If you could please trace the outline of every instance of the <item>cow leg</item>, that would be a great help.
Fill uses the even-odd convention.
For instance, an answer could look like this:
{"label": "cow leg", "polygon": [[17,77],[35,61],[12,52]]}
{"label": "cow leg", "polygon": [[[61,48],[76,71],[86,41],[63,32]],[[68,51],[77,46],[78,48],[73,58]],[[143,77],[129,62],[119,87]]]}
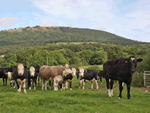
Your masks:
{"label": "cow leg", "polygon": [[36,90],[36,79],[34,77],[33,82],[34,90]]}
{"label": "cow leg", "polygon": [[19,85],[18,93],[22,92],[21,91],[21,83],[18,83]]}
{"label": "cow leg", "polygon": [[18,90],[17,90],[19,94],[21,91],[21,89],[22,81],[19,79],[18,78],[16,83],[18,83]]}
{"label": "cow leg", "polygon": [[19,90],[19,85],[17,81],[18,80],[15,80],[17,87]]}
{"label": "cow leg", "polygon": [[122,83],[123,82],[119,81],[119,91],[120,89],[119,99],[123,98],[122,97],[122,92],[123,88]]}
{"label": "cow leg", "polygon": [[7,85],[7,77],[6,79],[6,87]]}
{"label": "cow leg", "polygon": [[102,85],[102,76],[100,76],[100,81]]}
{"label": "cow leg", "polygon": [[54,79],[54,91],[58,91],[58,83],[56,79],[56,76]]}
{"label": "cow leg", "polygon": [[30,91],[31,89],[31,81],[29,77],[28,82],[28,87]]}
{"label": "cow leg", "polygon": [[49,89],[52,89],[51,79],[49,82]]}
{"label": "cow leg", "polygon": [[62,83],[59,83],[60,89],[61,91],[62,89]]}
{"label": "cow leg", "polygon": [[130,84],[132,83],[127,83],[127,98],[131,100],[130,91]]}
{"label": "cow leg", "polygon": [[69,84],[70,82],[70,90],[72,90],[72,80],[70,80]]}
{"label": "cow leg", "polygon": [[65,81],[65,88],[68,89],[68,81]]}
{"label": "cow leg", "polygon": [[112,79],[110,82],[110,88],[111,98],[113,95],[113,87],[114,81]]}
{"label": "cow leg", "polygon": [[84,90],[85,83],[83,78],[81,81],[80,79],[80,84],[82,84],[82,89]]}
{"label": "cow leg", "polygon": [[3,86],[5,86],[4,81],[4,76],[3,79]]}
{"label": "cow leg", "polygon": [[40,82],[39,79],[40,79],[38,75],[37,78],[37,80],[38,84],[37,82],[38,86]]}
{"label": "cow leg", "polygon": [[81,86],[80,81],[81,80],[78,80],[79,84],[79,89],[81,89],[80,84]]}
{"label": "cow leg", "polygon": [[12,81],[10,81],[10,84],[12,90]]}
{"label": "cow leg", "polygon": [[13,88],[15,88],[15,80],[13,83]]}
{"label": "cow leg", "polygon": [[42,90],[44,90],[45,80],[46,79],[42,79]]}
{"label": "cow leg", "polygon": [[45,90],[47,90],[47,81],[45,79]]}
{"label": "cow leg", "polygon": [[83,79],[82,86],[83,91],[84,89],[85,83]]}
{"label": "cow leg", "polygon": [[91,89],[93,89],[93,79],[91,82]]}
{"label": "cow leg", "polygon": [[23,85],[24,93],[26,94],[27,93],[26,90],[26,79],[23,80]]}
{"label": "cow leg", "polygon": [[96,85],[96,89],[100,88],[99,87],[98,84],[98,80],[95,80]]}
{"label": "cow leg", "polygon": [[109,83],[111,79],[107,78],[106,79],[107,86],[108,92],[108,96],[111,97],[110,86],[109,88],[110,83]]}
{"label": "cow leg", "polygon": [[65,90],[65,86],[67,81],[63,81],[62,84],[62,89]]}

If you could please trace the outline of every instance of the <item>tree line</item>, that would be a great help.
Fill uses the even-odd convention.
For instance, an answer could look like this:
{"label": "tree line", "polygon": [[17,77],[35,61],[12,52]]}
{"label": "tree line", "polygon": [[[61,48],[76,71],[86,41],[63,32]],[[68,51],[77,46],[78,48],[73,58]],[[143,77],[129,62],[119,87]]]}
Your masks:
{"label": "tree line", "polygon": [[23,63],[25,65],[29,66],[33,66],[39,64],[40,66],[45,65],[63,65],[67,63],[68,64],[76,67],[88,65],[100,65],[107,61],[107,60],[112,59],[123,58],[128,57],[132,55],[143,58],[143,57],[147,56],[150,51],[150,46],[144,45],[143,44],[139,45],[130,46],[124,45],[104,44],[96,43],[86,43],[72,44],[67,43],[63,44],[50,44],[45,46],[34,48],[29,48],[25,50],[22,50],[16,53],[17,52],[12,52],[6,53],[4,58],[0,58],[0,67],[6,67],[16,65],[19,63]]}

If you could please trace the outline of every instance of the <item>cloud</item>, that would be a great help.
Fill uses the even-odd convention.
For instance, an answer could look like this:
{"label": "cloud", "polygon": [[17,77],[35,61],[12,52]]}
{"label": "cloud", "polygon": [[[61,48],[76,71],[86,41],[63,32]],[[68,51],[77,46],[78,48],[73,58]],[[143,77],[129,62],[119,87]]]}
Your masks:
{"label": "cloud", "polygon": [[71,19],[84,18],[89,19],[89,17],[96,18],[104,18],[105,15],[105,18],[109,18],[109,19],[114,17],[114,16],[111,11],[112,9],[112,5],[114,4],[112,0],[108,0],[110,1],[108,2],[104,0],[99,1],[97,0],[81,0],[83,1],[77,0],[54,0],[56,1],[48,0],[43,0],[45,1],[37,0],[32,0],[32,2],[34,5],[35,6],[47,13],[49,13],[51,15],[58,17],[66,17],[67,19]]}
{"label": "cloud", "polygon": [[51,20],[47,18],[43,18],[40,22],[40,26],[49,27],[47,26],[52,26],[53,24],[49,21]]}
{"label": "cloud", "polygon": [[41,15],[37,13],[33,13],[31,14],[37,17],[41,16]]}
{"label": "cloud", "polygon": [[98,27],[95,29],[100,30],[106,30],[108,28],[104,27]]}
{"label": "cloud", "polygon": [[0,26],[4,27],[8,27],[12,26],[12,24],[16,22],[17,20],[18,22],[18,18],[16,17],[5,17],[1,19],[0,20]]}
{"label": "cloud", "polygon": [[51,18],[42,18],[40,22],[40,26],[46,26],[44,27],[53,26],[64,26],[67,25],[62,22],[62,21],[55,19],[55,20]]}

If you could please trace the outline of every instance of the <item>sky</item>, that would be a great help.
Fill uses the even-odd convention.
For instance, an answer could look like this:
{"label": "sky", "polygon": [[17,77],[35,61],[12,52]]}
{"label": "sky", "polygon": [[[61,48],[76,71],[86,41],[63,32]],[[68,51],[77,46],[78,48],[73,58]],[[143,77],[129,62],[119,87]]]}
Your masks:
{"label": "sky", "polygon": [[0,0],[0,31],[5,30],[17,28],[23,28],[28,26],[32,27],[37,25],[49,27],[52,26],[60,26],[78,28],[84,28],[100,30],[106,31],[126,38],[138,41],[146,42],[150,42],[150,0]]}

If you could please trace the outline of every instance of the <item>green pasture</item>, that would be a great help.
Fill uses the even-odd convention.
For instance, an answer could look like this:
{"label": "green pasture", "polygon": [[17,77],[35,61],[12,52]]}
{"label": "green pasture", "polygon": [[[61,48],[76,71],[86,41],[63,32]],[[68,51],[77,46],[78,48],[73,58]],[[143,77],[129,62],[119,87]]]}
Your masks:
{"label": "green pasture", "polygon": [[103,84],[99,84],[99,90],[95,89],[95,82],[94,85],[94,89],[90,89],[90,83],[86,83],[85,85],[85,89],[83,90],[78,88],[78,82],[76,76],[73,80],[73,90],[69,90],[55,91],[49,89],[46,91],[42,91],[41,88],[41,83],[38,87],[37,85],[37,90],[33,90],[33,88],[30,90],[27,89],[27,94],[23,94],[23,89],[21,93],[17,93],[17,89],[11,89],[9,84],[9,82],[7,86],[2,86],[2,79],[0,79],[0,112],[3,113],[149,113],[150,111],[150,92],[144,92],[144,91],[137,88],[131,88],[131,100],[127,100],[127,90],[125,85],[124,87],[123,94],[122,92],[123,97],[120,101],[118,98],[119,92],[118,87],[118,83],[115,83],[114,96],[110,99],[108,96],[107,90],[105,86],[106,84],[104,78],[103,80]]}

